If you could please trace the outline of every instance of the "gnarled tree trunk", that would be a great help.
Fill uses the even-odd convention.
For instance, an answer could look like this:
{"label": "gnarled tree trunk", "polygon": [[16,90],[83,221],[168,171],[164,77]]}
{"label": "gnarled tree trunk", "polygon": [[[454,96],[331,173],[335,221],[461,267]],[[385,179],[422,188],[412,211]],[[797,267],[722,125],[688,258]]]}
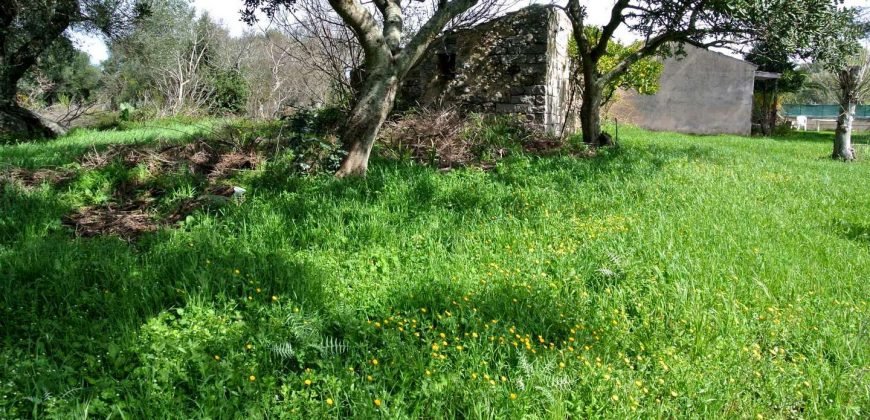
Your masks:
{"label": "gnarled tree trunk", "polygon": [[15,100],[17,81],[7,72],[0,72],[0,136],[24,139],[37,138],[51,138],[57,135],[63,134],[64,130],[59,126],[18,105]]}
{"label": "gnarled tree trunk", "polygon": [[382,125],[392,110],[399,85],[399,77],[386,69],[386,74],[379,72],[372,73],[361,91],[344,127],[342,137],[347,154],[336,175],[337,177],[356,176],[365,176],[367,169],[368,163],[372,148]]}
{"label": "gnarled tree trunk", "polygon": [[853,123],[857,105],[854,103],[840,104],[841,109],[837,121],[837,125],[834,142],[834,148],[832,156],[835,159],[840,159],[850,161],[855,159],[854,151],[851,140]]}
{"label": "gnarled tree trunk", "polygon": [[833,158],[850,161],[855,159],[854,152],[851,141],[852,128],[858,100],[858,90],[860,82],[860,77],[861,67],[854,66],[842,71],[838,74],[838,79],[841,90],[839,94],[840,108],[834,142]]}

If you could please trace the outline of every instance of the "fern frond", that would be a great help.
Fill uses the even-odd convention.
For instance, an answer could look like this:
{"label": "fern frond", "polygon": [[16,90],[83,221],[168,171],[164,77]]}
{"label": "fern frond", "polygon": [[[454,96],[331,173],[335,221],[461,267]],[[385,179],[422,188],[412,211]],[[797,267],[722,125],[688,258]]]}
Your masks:
{"label": "fern frond", "polygon": [[276,343],[271,346],[272,353],[281,358],[285,359],[289,359],[295,357],[296,353],[291,343],[289,342]]}
{"label": "fern frond", "polygon": [[348,349],[348,346],[342,340],[331,337],[323,338],[317,348],[324,356],[331,355],[338,355],[346,353]]}

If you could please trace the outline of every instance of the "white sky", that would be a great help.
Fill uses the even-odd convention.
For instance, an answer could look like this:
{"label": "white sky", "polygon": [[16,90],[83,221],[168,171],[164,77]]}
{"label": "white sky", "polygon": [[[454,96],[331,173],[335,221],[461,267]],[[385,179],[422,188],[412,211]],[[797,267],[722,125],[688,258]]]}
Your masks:
{"label": "white sky", "polygon": [[[215,20],[222,22],[229,30],[232,35],[239,36],[248,25],[240,21],[240,11],[243,7],[243,0],[193,0],[193,4],[199,14],[206,10]],[[105,43],[99,37],[74,34],[73,38],[79,48],[90,54],[92,64],[97,64],[109,57]],[[616,0],[587,0],[582,3],[588,4],[589,22],[598,25],[604,25],[609,19],[609,12]],[[846,6],[863,6],[870,7],[870,0],[846,0]],[[521,0],[519,6],[523,6],[533,3],[549,3],[549,1]],[[621,38],[631,38],[630,33],[625,32],[616,34]]]}

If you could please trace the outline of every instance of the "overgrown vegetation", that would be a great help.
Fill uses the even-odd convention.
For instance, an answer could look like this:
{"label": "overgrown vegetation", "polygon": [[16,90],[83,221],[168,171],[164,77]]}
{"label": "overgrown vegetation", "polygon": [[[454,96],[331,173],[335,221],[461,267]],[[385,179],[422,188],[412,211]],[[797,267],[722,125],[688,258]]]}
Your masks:
{"label": "overgrown vegetation", "polygon": [[[230,415],[283,418],[370,417],[866,417],[870,403],[866,379],[870,244],[870,188],[858,181],[868,172],[865,160],[847,166],[828,160],[830,134],[796,133],[786,140],[656,134],[621,128],[621,146],[578,159],[569,148],[548,148],[546,157],[529,153],[513,125],[472,122],[463,138],[481,138],[510,150],[503,158],[443,172],[411,160],[383,158],[396,150],[385,144],[366,179],[335,180],[329,170],[303,172],[296,159],[311,142],[290,139],[328,139],[312,115],[289,125],[168,125],[126,123],[123,131],[79,131],[56,141],[0,146],[3,174],[28,173],[0,184],[0,417],[223,417]],[[77,238],[63,218],[85,207],[114,203],[121,188],[161,188],[166,191],[149,211],[160,215],[181,201],[204,194],[213,183],[245,188],[244,198],[200,209],[129,242],[112,234]],[[211,170],[188,166],[193,155],[166,153],[220,145],[228,150],[256,150],[263,161],[210,179]],[[867,135],[857,138],[859,155],[867,152]],[[147,153],[133,164],[130,153]]]}

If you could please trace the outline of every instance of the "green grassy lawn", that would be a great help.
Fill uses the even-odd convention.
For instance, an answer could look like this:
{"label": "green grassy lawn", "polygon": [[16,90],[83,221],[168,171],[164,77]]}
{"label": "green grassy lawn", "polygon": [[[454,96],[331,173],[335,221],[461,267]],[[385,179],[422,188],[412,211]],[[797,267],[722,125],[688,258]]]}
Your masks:
{"label": "green grassy lawn", "polygon": [[[802,133],[783,139],[684,136],[622,129],[621,146],[590,158],[513,156],[489,171],[466,169],[445,172],[398,161],[373,161],[368,179],[339,181],[329,176],[288,176],[268,165],[233,176],[232,181],[248,190],[244,202],[193,214],[173,229],[163,229],[129,242],[116,237],[76,238],[60,220],[78,207],[111,201],[109,189],[134,175],[139,181],[160,177],[140,168],[133,175],[113,167],[84,171],[73,162],[96,145],[149,142],[160,136],[189,141],[199,128],[175,127],[181,132],[144,128],[115,132],[81,132],[55,142],[0,146],[0,166],[63,166],[79,173],[71,182],[27,188],[0,184],[0,417],[251,418],[450,418],[585,418],[589,417],[866,418],[870,409],[870,316],[870,165],[866,160],[848,164],[829,160],[831,134]],[[196,194],[196,183],[162,181],[181,196]],[[868,135],[857,137],[859,153],[868,157]]]}

